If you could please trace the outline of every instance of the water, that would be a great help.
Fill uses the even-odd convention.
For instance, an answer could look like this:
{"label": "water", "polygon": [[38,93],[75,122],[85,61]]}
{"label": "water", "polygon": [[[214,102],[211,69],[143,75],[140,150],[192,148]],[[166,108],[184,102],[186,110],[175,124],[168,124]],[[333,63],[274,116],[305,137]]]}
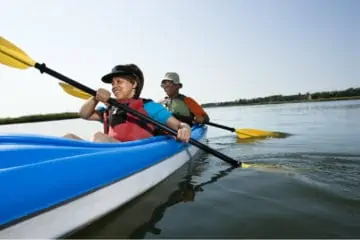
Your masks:
{"label": "water", "polygon": [[[259,164],[247,169],[230,169],[226,163],[211,155],[204,153],[194,163],[185,166],[159,185],[140,197],[82,230],[72,234],[70,238],[360,238],[360,100],[350,101],[327,102],[212,108],[207,109],[213,122],[238,128],[253,128],[291,133],[290,137],[279,139],[265,139],[249,142],[239,142],[233,133],[209,126],[208,145],[234,158],[247,163]],[[0,132],[15,132],[38,133],[60,136],[65,133],[72,132],[89,139],[92,131],[101,130],[101,124],[79,120],[66,121],[0,126]]]}

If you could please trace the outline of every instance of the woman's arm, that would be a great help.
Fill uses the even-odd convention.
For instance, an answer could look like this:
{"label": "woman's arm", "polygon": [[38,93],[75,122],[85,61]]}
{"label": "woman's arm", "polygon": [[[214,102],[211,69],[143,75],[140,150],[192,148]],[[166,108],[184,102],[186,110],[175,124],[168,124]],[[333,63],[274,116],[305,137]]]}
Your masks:
{"label": "woman's arm", "polygon": [[174,117],[171,116],[167,121],[166,124],[169,127],[175,130],[177,130],[177,139],[184,142],[188,142],[190,138],[191,134],[191,129],[189,125],[183,122],[181,122]]}
{"label": "woman's arm", "polygon": [[96,111],[95,110],[96,105],[100,102],[99,101],[106,103],[110,97],[110,92],[105,89],[100,88],[96,93],[96,95],[95,97],[91,97],[84,103],[79,112],[79,116],[84,119],[88,120],[99,121],[101,120],[101,115]]}
{"label": "woman's arm", "polygon": [[171,128],[177,131],[177,139],[184,142],[188,142],[190,138],[191,134],[191,129],[189,125],[180,121],[174,117],[172,115],[165,107],[158,103],[154,102],[149,102],[144,105],[145,110],[146,110],[150,117],[159,122],[166,125]]}
{"label": "woman's arm", "polygon": [[84,103],[79,112],[79,116],[84,119],[89,120],[96,120],[100,121],[100,117],[98,113],[95,110],[95,108],[98,103],[98,101],[94,98],[96,97],[91,97]]}

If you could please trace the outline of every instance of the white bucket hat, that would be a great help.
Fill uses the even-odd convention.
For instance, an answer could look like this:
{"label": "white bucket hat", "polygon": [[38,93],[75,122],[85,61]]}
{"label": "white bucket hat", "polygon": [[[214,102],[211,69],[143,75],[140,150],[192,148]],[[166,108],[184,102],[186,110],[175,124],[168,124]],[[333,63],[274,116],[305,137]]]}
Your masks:
{"label": "white bucket hat", "polygon": [[179,75],[175,72],[167,72],[163,78],[162,79],[162,83],[165,80],[171,81],[175,84],[179,84],[182,88],[182,83],[180,81]]}

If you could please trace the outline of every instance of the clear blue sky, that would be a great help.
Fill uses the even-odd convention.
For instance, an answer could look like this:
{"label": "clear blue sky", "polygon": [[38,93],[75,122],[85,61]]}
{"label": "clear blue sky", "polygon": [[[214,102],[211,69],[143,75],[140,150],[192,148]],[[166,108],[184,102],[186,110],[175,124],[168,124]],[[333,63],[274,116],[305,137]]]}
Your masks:
{"label": "clear blue sky", "polygon": [[[317,91],[338,90],[360,86],[360,0],[199,0],[195,1],[185,0],[79,0],[75,1],[65,0],[1,0],[0,35],[15,43],[37,61],[95,89],[108,86],[100,82],[100,78],[116,64],[137,63],[143,70],[146,80],[142,96],[158,100],[164,96],[160,83],[161,77],[168,71],[178,72],[184,85],[182,92],[193,97],[200,103],[228,101],[244,98],[261,97],[276,94],[292,94]],[[83,101],[65,94],[58,85],[57,80],[32,68],[27,70],[19,70],[0,65],[1,109],[0,117],[53,112],[78,111]]]}

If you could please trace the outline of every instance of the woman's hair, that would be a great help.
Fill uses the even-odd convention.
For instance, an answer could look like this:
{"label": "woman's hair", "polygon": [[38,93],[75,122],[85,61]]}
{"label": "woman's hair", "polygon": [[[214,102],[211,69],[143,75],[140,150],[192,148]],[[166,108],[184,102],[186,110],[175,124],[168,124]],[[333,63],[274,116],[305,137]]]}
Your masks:
{"label": "woman's hair", "polygon": [[137,85],[135,90],[135,94],[134,96],[135,98],[139,98],[140,95],[144,84],[144,78],[143,73],[137,65],[133,64],[124,64],[126,65],[122,65],[123,69],[128,71],[131,74],[123,76],[133,83],[135,83],[136,81]]}

